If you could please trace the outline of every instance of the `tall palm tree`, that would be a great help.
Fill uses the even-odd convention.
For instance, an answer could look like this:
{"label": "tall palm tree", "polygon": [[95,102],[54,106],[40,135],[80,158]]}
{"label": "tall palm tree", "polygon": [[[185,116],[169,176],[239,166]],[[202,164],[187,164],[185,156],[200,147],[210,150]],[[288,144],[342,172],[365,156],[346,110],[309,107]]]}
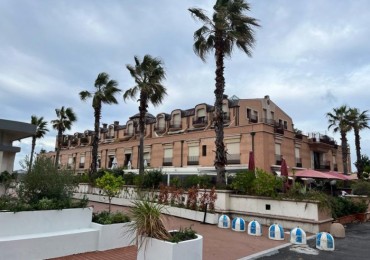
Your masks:
{"label": "tall palm tree", "polygon": [[94,110],[94,119],[95,117],[94,125],[94,129],[95,133],[92,140],[92,158],[89,175],[90,176],[97,171],[98,148],[100,129],[100,123],[102,108],[102,104],[118,104],[118,100],[114,96],[121,91],[118,87],[118,83],[114,80],[110,80],[109,74],[103,72],[98,75],[94,85],[96,91],[92,92],[86,91],[81,91],[79,94],[82,101],[86,101],[88,99],[92,97],[92,106]]}
{"label": "tall palm tree", "polygon": [[123,96],[124,100],[131,98],[135,101],[137,93],[139,93],[139,127],[140,135],[139,158],[139,172],[141,175],[144,171],[144,160],[143,156],[144,148],[144,135],[148,103],[157,106],[162,103],[163,99],[166,94],[166,87],[161,83],[165,78],[165,71],[163,67],[163,62],[159,59],[146,54],[141,62],[138,56],[134,56],[135,64],[133,65],[126,65],[126,67],[129,71],[131,76],[134,78],[136,85],[126,91]]}
{"label": "tall palm tree", "polygon": [[349,123],[353,129],[354,130],[355,140],[356,154],[357,160],[355,164],[357,168],[357,174],[359,179],[363,178],[362,177],[363,169],[364,165],[362,165],[361,155],[360,136],[359,132],[364,129],[369,128],[370,128],[368,122],[370,119],[369,115],[367,113],[368,111],[366,110],[362,112],[359,109],[355,108],[350,108],[349,115]]}
{"label": "tall palm tree", "polygon": [[224,70],[224,57],[231,57],[234,44],[251,58],[251,49],[253,48],[255,40],[253,27],[258,27],[259,25],[256,19],[247,16],[243,13],[250,10],[249,4],[242,0],[217,0],[213,8],[214,12],[211,20],[202,9],[194,8],[189,9],[193,17],[203,23],[203,26],[194,33],[194,43],[193,48],[195,53],[204,61],[208,53],[214,51],[216,63],[215,94],[215,100],[214,125],[216,137],[215,144],[216,148],[215,161],[215,166],[217,173],[217,183],[225,183],[225,167],[227,160],[224,142],[224,128],[222,105],[224,94],[225,85]]}
{"label": "tall palm tree", "polygon": [[34,135],[32,137],[31,152],[29,166],[29,173],[30,171],[32,166],[34,153],[36,142],[37,139],[39,139],[43,138],[45,134],[49,131],[47,127],[47,122],[46,120],[45,122],[43,117],[38,118],[36,115],[32,115],[31,118],[31,124],[35,125],[36,127],[36,131]]}
{"label": "tall palm tree", "polygon": [[62,105],[61,109],[55,109],[56,115],[57,115],[57,119],[51,121],[52,126],[54,129],[58,131],[57,138],[57,143],[58,143],[57,147],[57,151],[55,161],[55,167],[57,168],[59,163],[60,147],[61,149],[63,134],[67,129],[70,130],[72,125],[76,120],[77,122],[77,118],[73,110],[69,107],[65,109],[64,105],[63,107]]}
{"label": "tall palm tree", "polygon": [[351,126],[348,119],[349,113],[349,108],[345,105],[343,105],[338,108],[334,108],[332,112],[327,113],[326,116],[328,118],[328,122],[329,124],[328,129],[332,128],[334,133],[339,132],[341,136],[342,157],[343,165],[343,170],[344,174],[348,174],[348,148],[347,133],[351,130]]}

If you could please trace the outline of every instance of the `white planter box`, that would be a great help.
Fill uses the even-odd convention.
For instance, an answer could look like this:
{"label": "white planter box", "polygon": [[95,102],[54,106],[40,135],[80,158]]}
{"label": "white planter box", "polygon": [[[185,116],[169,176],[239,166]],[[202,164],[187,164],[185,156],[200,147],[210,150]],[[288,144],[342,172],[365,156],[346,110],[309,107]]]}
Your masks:
{"label": "white planter box", "polygon": [[203,245],[203,237],[197,234],[197,239],[189,240],[177,243],[173,243],[152,238],[148,238],[147,240],[138,251],[137,259],[140,260],[159,260],[157,259],[166,260],[201,260],[203,252],[202,253]]}
{"label": "white planter box", "polygon": [[[166,205],[162,211],[162,213],[167,214],[178,217],[203,222],[204,218],[204,212],[198,211],[182,208],[167,206]],[[217,213],[211,213],[207,212],[205,222],[209,224],[218,224],[219,214]]]}
{"label": "white planter box", "polygon": [[98,243],[97,250],[102,251],[116,248],[129,246],[134,245],[135,234],[131,234],[129,231],[130,222],[126,223],[121,223],[115,224],[103,225],[96,223],[91,223],[91,227],[99,231],[99,238]]}

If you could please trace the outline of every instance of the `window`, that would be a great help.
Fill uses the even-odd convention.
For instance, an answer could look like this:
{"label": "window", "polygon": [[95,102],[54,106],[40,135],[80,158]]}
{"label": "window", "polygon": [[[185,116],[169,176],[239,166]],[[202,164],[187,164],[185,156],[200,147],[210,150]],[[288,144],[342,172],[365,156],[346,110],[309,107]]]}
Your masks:
{"label": "window", "polygon": [[73,158],[74,157],[70,156],[68,158],[68,163],[67,168],[70,169],[72,168],[73,164]]}
{"label": "window", "polygon": [[188,157],[188,165],[195,165],[199,164],[199,146],[189,146]]}
{"label": "window", "polygon": [[143,156],[144,162],[144,167],[150,166],[150,157],[151,159],[150,154],[150,152],[144,152]]}
{"label": "window", "polygon": [[127,127],[127,134],[129,135],[133,135],[134,130],[133,127],[133,123],[129,123]]}
{"label": "window", "polygon": [[202,147],[202,156],[207,156],[207,147],[208,146],[204,145]]}
{"label": "window", "polygon": [[165,148],[164,151],[163,166],[172,166],[173,149],[172,147],[170,148]]}
{"label": "window", "polygon": [[226,144],[227,152],[227,160],[228,164],[240,164],[240,144],[239,142],[237,143],[228,143]]}
{"label": "window", "polygon": [[80,157],[79,169],[80,168],[84,168],[85,162],[85,154],[81,154]]}
{"label": "window", "polygon": [[287,121],[284,121],[284,129],[287,129]]}
{"label": "window", "polygon": [[300,157],[300,149],[296,147],[295,149],[295,153],[296,167],[302,167],[302,161]]}
{"label": "window", "polygon": [[282,158],[281,153],[281,144],[275,144],[275,162],[277,165],[281,165]]}

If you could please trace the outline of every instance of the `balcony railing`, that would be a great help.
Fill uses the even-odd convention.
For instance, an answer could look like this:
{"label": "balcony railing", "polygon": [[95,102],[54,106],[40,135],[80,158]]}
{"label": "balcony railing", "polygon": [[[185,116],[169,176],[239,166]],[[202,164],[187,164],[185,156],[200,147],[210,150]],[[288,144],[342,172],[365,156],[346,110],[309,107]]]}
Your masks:
{"label": "balcony railing", "polygon": [[276,123],[275,121],[274,127],[274,131],[275,133],[284,135],[284,125],[279,123]]}
{"label": "balcony railing", "polygon": [[169,127],[171,130],[180,129],[182,128],[182,124],[180,123],[170,123],[170,126]]}
{"label": "balcony railing", "polygon": [[163,158],[163,166],[172,166],[172,157],[170,158]]}
{"label": "balcony railing", "polygon": [[197,117],[199,118],[194,118],[193,121],[193,126],[195,127],[199,127],[206,126],[208,122],[208,121],[207,117]]}
{"label": "balcony railing", "polygon": [[320,164],[316,164],[316,162],[314,166],[315,170],[330,170],[330,161],[326,161],[324,162],[320,162]]}
{"label": "balcony railing", "polygon": [[249,123],[258,123],[258,116],[256,115],[249,115]]}
{"label": "balcony railing", "polygon": [[240,164],[240,154],[227,154],[227,164]]}
{"label": "balcony railing", "polygon": [[126,131],[125,132],[125,136],[133,136],[134,134],[132,130],[132,132]]}
{"label": "balcony railing", "polygon": [[275,125],[275,120],[273,119],[262,118],[261,121],[262,122],[269,125]]}
{"label": "balcony railing", "polygon": [[165,126],[159,126],[155,125],[154,127],[154,131],[159,132],[157,133],[161,133],[165,132],[166,128]]}
{"label": "balcony railing", "polygon": [[296,163],[296,167],[302,167],[302,159],[300,158],[295,158]]}
{"label": "balcony railing", "polygon": [[199,163],[199,156],[188,156],[188,160],[187,164],[190,165],[198,165]]}

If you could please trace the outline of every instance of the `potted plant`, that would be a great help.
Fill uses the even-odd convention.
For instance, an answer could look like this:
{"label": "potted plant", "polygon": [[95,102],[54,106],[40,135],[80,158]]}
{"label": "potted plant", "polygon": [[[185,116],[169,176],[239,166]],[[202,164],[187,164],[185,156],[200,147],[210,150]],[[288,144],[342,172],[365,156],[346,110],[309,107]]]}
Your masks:
{"label": "potted plant", "polygon": [[133,221],[130,226],[130,233],[135,235],[135,240],[138,247],[138,253],[137,260],[143,260],[160,259],[164,260],[177,259],[175,260],[190,259],[202,259],[203,237],[197,234],[189,228],[171,231],[167,231],[164,225],[163,220],[162,211],[164,206],[145,200],[138,200],[133,202],[133,206],[131,210],[131,216]]}
{"label": "potted plant", "polygon": [[133,245],[133,235],[129,236],[127,235],[129,231],[131,222],[129,217],[125,214],[121,212],[115,212],[101,211],[103,212],[93,213],[91,227],[95,229],[99,230],[99,235],[98,250],[103,251],[121,247],[125,247]]}

